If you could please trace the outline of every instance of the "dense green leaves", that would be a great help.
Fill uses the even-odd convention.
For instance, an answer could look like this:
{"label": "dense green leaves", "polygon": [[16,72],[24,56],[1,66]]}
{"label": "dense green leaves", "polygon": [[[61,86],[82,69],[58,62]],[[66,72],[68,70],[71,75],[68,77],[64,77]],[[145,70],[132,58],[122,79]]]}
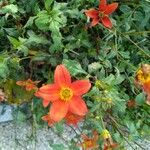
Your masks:
{"label": "dense green leaves", "polygon": [[[135,72],[139,67],[140,64],[149,63],[150,53],[149,49],[150,45],[149,38],[150,30],[150,4],[148,0],[139,1],[135,0],[126,2],[124,1],[119,1],[119,8],[112,14],[111,19],[113,25],[112,29],[104,28],[101,23],[94,27],[90,27],[90,19],[85,15],[85,11],[98,6],[99,1],[89,0],[72,0],[68,1],[44,0],[40,1],[36,0],[9,0],[0,2],[0,87],[5,90],[9,103],[23,103],[31,100],[33,93],[28,93],[14,83],[19,80],[31,78],[33,80],[40,80],[40,85],[53,82],[54,68],[60,64],[64,64],[74,78],[72,79],[89,79],[92,85],[91,91],[83,97],[89,108],[89,113],[86,117],[86,122],[83,126],[83,130],[96,129],[100,132],[103,130],[102,118],[108,130],[111,131],[112,137],[121,145],[124,140],[123,135],[132,139],[136,139],[142,135],[147,135],[150,123],[149,116],[150,112],[149,105],[145,104],[146,94],[134,84],[135,76]],[[49,111],[43,108],[41,100],[34,98],[33,102],[34,104],[33,113],[36,114],[36,120],[38,124],[42,123],[41,117]],[[56,127],[59,133],[63,132],[63,124],[57,124]],[[131,100],[135,100],[135,106],[129,108],[127,103]],[[51,146],[55,149],[66,149],[60,144]],[[23,121],[26,117],[20,112],[18,120]],[[72,141],[70,147],[75,150],[76,144]]]}

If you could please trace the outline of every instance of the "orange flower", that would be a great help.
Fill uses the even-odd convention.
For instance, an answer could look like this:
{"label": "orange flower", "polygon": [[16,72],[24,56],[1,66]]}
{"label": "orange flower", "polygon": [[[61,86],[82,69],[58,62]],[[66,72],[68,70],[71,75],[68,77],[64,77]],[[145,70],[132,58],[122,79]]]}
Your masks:
{"label": "orange flower", "polygon": [[42,120],[48,122],[49,127],[50,126],[53,126],[56,122],[52,120],[49,114],[48,114],[44,116],[43,115]]}
{"label": "orange flower", "polygon": [[88,17],[92,18],[91,26],[95,26],[96,25],[100,22],[106,27],[108,28],[112,28],[112,24],[110,18],[107,16],[114,12],[117,8],[118,7],[118,3],[107,4],[106,0],[100,0],[99,8],[98,9],[94,9],[86,10],[85,13]]}
{"label": "orange flower", "polygon": [[83,118],[83,116],[76,115],[71,113],[67,113],[67,115],[65,117],[66,124],[71,125],[75,125],[73,126],[77,127],[78,122],[82,120]]}
{"label": "orange flower", "polygon": [[136,101],[134,100],[130,100],[127,102],[127,106],[130,108],[132,108],[136,106]]}
{"label": "orange flower", "polygon": [[[67,125],[75,125],[73,126],[77,127],[77,123],[83,119],[83,116],[79,116],[71,113],[69,112],[68,112],[64,119],[65,119]],[[50,126],[53,126],[56,122],[55,121],[51,119],[50,114],[48,114],[44,116],[43,115],[42,120],[48,122],[49,127]]]}
{"label": "orange flower", "polygon": [[36,85],[41,81],[33,81],[30,79],[23,81],[17,81],[16,84],[23,87],[28,91],[35,90],[37,90],[37,86]]}
{"label": "orange flower", "polygon": [[54,75],[54,83],[52,84],[44,85],[37,91],[35,95],[43,99],[43,105],[44,107],[48,106],[50,102],[52,103],[49,114],[50,114],[51,119],[57,122],[64,118],[68,112],[70,112],[77,115],[82,116],[86,115],[87,111],[88,112],[86,104],[82,98],[80,97],[84,94],[90,89],[91,85],[89,81],[87,80],[80,80],[73,82],[71,82],[71,78],[70,74],[64,65],[58,65],[56,68]]}
{"label": "orange flower", "polygon": [[1,90],[3,89],[0,89],[0,102],[7,100],[6,99],[5,93]]}
{"label": "orange flower", "polygon": [[107,144],[109,143],[105,144],[104,145],[104,150],[112,150],[117,147],[118,147],[118,144],[117,143]]}
{"label": "orange flower", "polygon": [[80,145],[79,143],[78,146],[81,146],[83,150],[90,150],[95,149],[99,147],[98,143],[97,145],[98,137],[99,137],[97,131],[93,131],[93,136],[94,137],[90,138],[86,135],[82,135],[83,141]]}
{"label": "orange flower", "polygon": [[117,143],[113,143],[113,141],[110,134],[108,130],[104,129],[101,134],[102,137],[104,141],[104,149],[102,150],[112,150],[118,146],[118,144]]}
{"label": "orange flower", "polygon": [[147,95],[147,99],[146,102],[149,106],[150,104],[150,65],[146,64],[144,64],[140,66],[142,67],[140,68],[139,68],[136,74],[135,79],[135,83],[142,88]]}
{"label": "orange flower", "polygon": [[149,106],[150,104],[150,81],[147,82],[143,84],[143,89],[147,95],[147,99],[146,102]]}

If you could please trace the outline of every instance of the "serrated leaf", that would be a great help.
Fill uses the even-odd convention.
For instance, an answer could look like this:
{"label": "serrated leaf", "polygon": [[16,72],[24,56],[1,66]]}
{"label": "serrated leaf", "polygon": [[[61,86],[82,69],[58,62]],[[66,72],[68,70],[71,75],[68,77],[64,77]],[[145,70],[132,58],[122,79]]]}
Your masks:
{"label": "serrated leaf", "polygon": [[54,1],[55,0],[45,0],[45,6],[46,10],[50,10],[51,6]]}
{"label": "serrated leaf", "polygon": [[78,64],[80,63],[74,60],[69,60],[65,59],[64,58],[63,63],[68,69],[73,76],[75,76],[79,74],[87,74],[87,72],[83,70],[80,64]]}
{"label": "serrated leaf", "polygon": [[8,77],[9,71],[9,70],[6,64],[2,63],[0,63],[0,79],[6,79],[7,75]]}
{"label": "serrated leaf", "polygon": [[10,36],[7,36],[9,40],[15,49],[17,49],[17,46],[18,48],[21,44],[21,42],[15,38]]}
{"label": "serrated leaf", "polygon": [[32,44],[30,43],[43,44],[48,44],[49,42],[45,37],[40,35],[36,35],[33,31],[28,31],[27,34],[29,35],[29,39],[26,41],[26,45],[28,43]]}
{"label": "serrated leaf", "polygon": [[0,13],[4,14],[7,13],[13,13],[13,14],[18,12],[18,8],[17,5],[11,4],[9,5],[7,5],[1,8]]}
{"label": "serrated leaf", "polygon": [[32,17],[31,16],[25,25],[24,28],[31,27],[32,26],[34,21],[36,18],[36,16]]}
{"label": "serrated leaf", "polygon": [[88,70],[90,74],[91,73],[98,71],[101,67],[102,65],[100,63],[96,62],[93,63],[88,66]]}

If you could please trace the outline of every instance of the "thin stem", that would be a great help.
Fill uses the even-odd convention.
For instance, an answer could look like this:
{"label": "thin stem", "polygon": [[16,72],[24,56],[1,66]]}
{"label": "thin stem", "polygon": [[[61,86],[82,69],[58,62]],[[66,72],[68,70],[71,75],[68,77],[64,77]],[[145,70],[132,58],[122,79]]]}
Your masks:
{"label": "thin stem", "polygon": [[[79,136],[77,132],[76,131],[72,126],[68,125],[74,132],[77,136]],[[81,142],[80,138],[78,138],[80,144],[82,144],[82,140]]]}
{"label": "thin stem", "polygon": [[133,44],[140,50],[148,57],[150,57],[150,55],[145,52],[139,45],[132,40],[122,33],[118,31],[117,32],[128,40]]}
{"label": "thin stem", "polygon": [[103,129],[105,129],[105,125],[102,117],[101,115],[100,118]]}
{"label": "thin stem", "polygon": [[[134,148],[126,138],[124,135],[124,133],[119,129],[119,125],[113,117],[109,116],[109,117],[114,123],[115,127],[117,130],[122,136],[129,145],[135,150]],[[141,149],[145,150],[143,147],[136,142],[134,141],[135,144],[138,145]]]}
{"label": "thin stem", "polygon": [[122,34],[129,35],[136,35],[139,34],[137,35],[142,34],[150,34],[150,31],[142,31],[136,32],[131,31],[127,32],[123,32]]}
{"label": "thin stem", "polygon": [[136,150],[126,138],[126,136],[125,138],[123,132],[117,127],[119,126],[117,122],[110,116],[109,115],[110,118],[113,122],[114,126],[119,133],[121,134],[124,139],[128,144],[129,146],[130,144],[130,147],[134,149],[135,150]]}

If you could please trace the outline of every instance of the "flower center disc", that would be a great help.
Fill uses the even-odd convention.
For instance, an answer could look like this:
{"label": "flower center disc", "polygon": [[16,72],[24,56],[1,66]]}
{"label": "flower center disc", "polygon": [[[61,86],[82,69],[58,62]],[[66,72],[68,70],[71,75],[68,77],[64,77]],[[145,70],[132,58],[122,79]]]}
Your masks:
{"label": "flower center disc", "polygon": [[69,88],[62,88],[60,91],[60,96],[61,100],[68,101],[72,98],[73,94],[72,90]]}
{"label": "flower center disc", "polygon": [[105,16],[106,15],[102,12],[99,12],[99,17],[101,18]]}

